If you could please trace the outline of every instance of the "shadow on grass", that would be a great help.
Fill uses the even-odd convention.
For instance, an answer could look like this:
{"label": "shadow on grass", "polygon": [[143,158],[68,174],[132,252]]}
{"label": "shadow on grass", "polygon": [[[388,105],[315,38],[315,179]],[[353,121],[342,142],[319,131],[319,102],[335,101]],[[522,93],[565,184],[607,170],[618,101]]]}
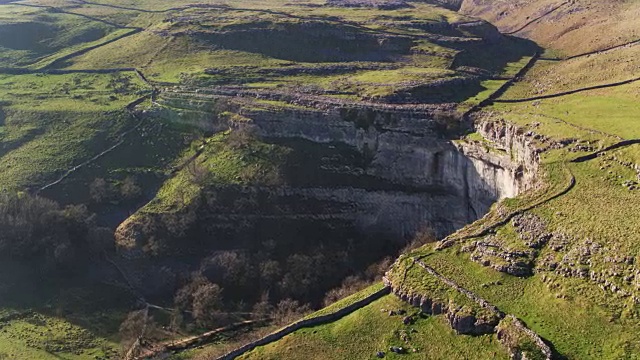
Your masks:
{"label": "shadow on grass", "polygon": [[5,275],[0,279],[3,286],[0,295],[0,309],[9,309],[19,311],[30,310],[48,317],[60,319],[87,330],[94,336],[107,339],[114,340],[124,315],[135,305],[135,298],[124,289],[105,284],[96,279],[96,275],[107,269],[107,264],[95,258],[90,266],[77,269],[73,275],[35,270],[37,265],[10,261],[4,261],[0,266],[0,272]]}
{"label": "shadow on grass", "polygon": [[500,73],[504,70],[509,63],[518,62],[523,58],[532,56],[542,50],[537,44],[529,40],[510,36],[506,36],[497,41],[489,42],[449,43],[438,44],[461,51],[456,57],[451,68],[463,67],[474,67],[483,69],[488,71]]}

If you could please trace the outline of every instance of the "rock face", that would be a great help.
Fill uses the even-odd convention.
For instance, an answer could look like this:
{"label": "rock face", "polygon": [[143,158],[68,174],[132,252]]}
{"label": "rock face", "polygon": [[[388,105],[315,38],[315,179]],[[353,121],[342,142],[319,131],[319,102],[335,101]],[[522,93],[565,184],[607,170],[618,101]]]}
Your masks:
{"label": "rock face", "polygon": [[[538,157],[525,143],[526,139],[514,126],[494,123],[481,123],[477,129],[499,149],[488,149],[484,144],[464,142],[455,144],[446,138],[446,124],[435,119],[434,110],[398,107],[384,108],[337,107],[329,110],[295,109],[242,109],[242,115],[253,120],[259,136],[277,142],[302,141],[301,147],[316,146],[330,148],[341,147],[337,152],[351,152],[360,159],[357,165],[340,160],[332,168],[317,176],[336,178],[332,181],[321,182],[309,178],[296,181],[280,188],[246,190],[231,190],[239,196],[252,197],[251,193],[269,194],[271,200],[288,198],[287,203],[292,204],[293,198],[302,205],[321,200],[325,206],[299,213],[293,208],[286,216],[317,218],[335,216],[354,223],[359,231],[371,234],[382,231],[391,238],[408,239],[421,227],[430,226],[438,236],[443,236],[483,216],[494,202],[503,198],[512,197],[535,184],[534,179]],[[118,231],[119,244],[131,243],[130,234],[138,238],[144,235],[127,228],[131,223],[125,222]],[[350,180],[334,176],[339,165],[345,167],[350,174]],[[263,209],[257,212],[269,216],[269,211]],[[321,159],[308,159],[308,161],[326,161]]]}
{"label": "rock face", "polygon": [[489,266],[498,271],[521,277],[529,276],[533,274],[534,261],[538,256],[538,251],[555,236],[551,233],[546,232],[546,225],[538,216],[530,214],[525,214],[514,217],[511,222],[518,236],[514,239],[504,239],[497,235],[489,235],[479,240],[473,241],[462,247],[462,251],[471,252],[470,258],[475,261],[485,266]]}
{"label": "rock face", "polygon": [[[525,142],[526,138],[514,127],[502,124],[480,124],[478,130],[500,148],[501,152],[488,150],[480,144],[469,143],[455,144],[445,138],[441,124],[428,112],[379,111],[352,109],[337,109],[324,112],[249,113],[248,117],[253,118],[262,136],[274,138],[302,138],[316,143],[327,144],[340,143],[351,147],[368,156],[371,160],[363,170],[366,175],[391,183],[418,201],[401,206],[403,210],[393,213],[381,214],[378,219],[391,224],[402,218],[402,229],[397,229],[396,234],[405,236],[422,223],[430,223],[438,235],[445,235],[484,215],[495,201],[508,197],[513,197],[524,190],[534,186],[534,174],[537,169],[538,157]],[[378,202],[382,209],[389,201]],[[424,211],[428,207],[436,212]]]}
{"label": "rock face", "polygon": [[[307,243],[339,242],[353,239],[360,244],[370,244],[367,251],[384,253],[400,247],[422,230],[429,227],[438,238],[445,236],[484,215],[496,200],[513,196],[533,185],[533,175],[537,160],[534,154],[528,152],[517,129],[499,124],[481,124],[478,130],[503,150],[494,151],[479,143],[455,143],[449,140],[459,132],[461,124],[438,114],[444,111],[442,107],[369,105],[365,106],[290,107],[280,108],[241,106],[238,113],[251,121],[257,135],[266,141],[285,145],[303,155],[295,164],[285,169],[285,183],[277,186],[231,186],[207,190],[182,213],[168,220],[165,214],[141,213],[124,222],[116,231],[116,241],[121,252],[131,258],[144,257],[145,251],[159,243],[168,253],[189,256],[225,249],[248,247],[253,243],[285,238],[293,244],[304,238]],[[180,222],[181,234],[173,234],[170,227],[162,224],[167,221]],[[459,319],[455,321],[463,328],[468,320]]]}

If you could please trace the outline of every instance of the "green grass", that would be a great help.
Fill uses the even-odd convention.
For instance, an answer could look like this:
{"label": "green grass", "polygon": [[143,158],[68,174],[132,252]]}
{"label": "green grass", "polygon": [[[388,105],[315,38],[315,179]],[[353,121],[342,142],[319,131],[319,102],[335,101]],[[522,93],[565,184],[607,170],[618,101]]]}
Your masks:
{"label": "green grass", "polygon": [[0,67],[19,67],[30,66],[36,68],[44,65],[56,58],[70,52],[99,43],[121,33],[116,27],[97,21],[70,14],[55,12],[45,8],[27,8],[16,5],[1,5],[0,10],[0,19],[4,19],[0,25]]}
{"label": "green grass", "polygon": [[[245,138],[233,132],[224,132],[205,140],[204,151],[192,163],[181,170],[161,187],[154,199],[141,210],[145,212],[159,212],[179,210],[188,205],[199,195],[202,189],[212,186],[243,185],[275,185],[281,183],[280,172],[289,149],[272,144],[268,144],[251,137]],[[194,176],[195,171],[200,173],[201,180],[197,180]]]}
{"label": "green grass", "polygon": [[0,176],[0,187],[6,189],[19,189],[43,183],[46,179],[52,181],[55,174],[60,174],[114,144],[117,136],[134,125],[135,121],[124,109],[125,105],[148,91],[138,78],[131,73],[110,75],[84,74],[52,75],[0,75],[0,96],[7,105],[3,107],[5,118],[0,136],[4,146],[0,154],[0,165],[4,170]]}
{"label": "green grass", "polygon": [[22,314],[11,320],[0,321],[0,358],[16,360],[47,359],[69,359],[78,360],[117,359],[120,347],[117,334],[119,325],[132,305],[134,300],[125,290],[93,283],[84,283],[69,279],[62,280],[54,278],[41,281],[34,278],[25,268],[30,268],[28,264],[3,261],[0,274],[0,318],[9,314]]}
{"label": "green grass", "polygon": [[481,86],[485,89],[478,93],[474,96],[470,98],[461,105],[464,108],[469,108],[474,105],[478,104],[486,99],[503,85],[507,80],[486,80],[481,82]]}
{"label": "green grass", "polygon": [[306,318],[312,318],[323,315],[329,314],[341,309],[365,298],[371,294],[382,289],[385,286],[381,283],[378,283],[345,298],[337,301],[334,303],[326,307],[307,316]]}
{"label": "green grass", "polygon": [[96,337],[85,329],[62,319],[37,313],[35,313],[22,320],[16,320],[3,324],[0,334],[0,357],[4,356],[8,359],[22,360],[35,359],[47,360],[52,359],[86,360],[116,358],[119,350],[119,344],[105,339]]}
{"label": "green grass", "polygon": [[560,287],[550,287],[541,281],[541,275],[523,279],[500,273],[470,261],[467,255],[448,251],[426,257],[424,261],[446,276],[498,306],[502,311],[514,314],[540,335],[552,342],[558,351],[570,359],[615,359],[631,355],[637,350],[632,339],[637,329],[634,321],[616,320],[610,316],[607,309],[594,304],[593,300],[595,296],[605,301],[608,297],[594,285],[588,285],[581,281],[560,278],[555,281]]}
{"label": "green grass", "polygon": [[547,99],[535,102],[528,102],[516,105],[506,104],[496,104],[495,108],[499,110],[507,109],[511,112],[531,112],[545,116],[561,119],[572,124],[618,136],[629,139],[640,137],[640,131],[638,125],[640,110],[637,105],[638,99],[638,91],[640,84],[635,83],[611,89],[594,90],[552,99]]}
{"label": "green grass", "polygon": [[[275,343],[261,347],[240,358],[243,359],[283,359],[294,358],[317,359],[374,359],[377,351],[383,351],[387,353],[385,358],[428,359],[507,359],[508,356],[500,346],[495,336],[459,336],[451,329],[443,316],[420,318],[412,325],[403,325],[401,316],[389,316],[387,311],[403,309],[410,314],[417,311],[391,295],[389,295],[333,323],[300,330]],[[401,346],[410,350],[407,355],[398,355],[388,352],[389,346]],[[406,334],[409,338],[408,344],[400,338]]]}
{"label": "green grass", "polygon": [[59,75],[43,74],[9,75],[0,75],[0,96],[6,108],[24,111],[55,111],[76,112],[109,111],[122,109],[130,102],[148,93],[151,89],[145,84],[132,72],[120,72],[113,74],[63,74]]}

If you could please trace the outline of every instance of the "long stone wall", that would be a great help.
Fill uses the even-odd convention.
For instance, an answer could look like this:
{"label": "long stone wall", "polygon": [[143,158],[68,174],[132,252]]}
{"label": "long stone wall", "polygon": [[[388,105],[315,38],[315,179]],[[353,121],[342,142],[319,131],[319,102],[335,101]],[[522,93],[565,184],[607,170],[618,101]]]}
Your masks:
{"label": "long stone wall", "polygon": [[502,312],[494,305],[470,291],[458,285],[454,282],[438,273],[432,268],[427,265],[423,262],[419,260],[414,259],[414,262],[424,269],[428,273],[466,296],[470,299],[475,302],[482,307],[498,314],[501,318],[504,317],[504,313]]}
{"label": "long stone wall", "polygon": [[[530,329],[520,320],[513,315],[509,314],[506,317],[510,322],[517,332],[518,331],[530,338],[530,339],[545,357],[545,359],[550,360],[554,358],[554,353],[550,346],[536,333]],[[517,358],[518,356],[522,359],[527,359],[520,352],[520,350],[516,349],[509,349]],[[504,334],[500,331],[498,331],[498,339],[504,344],[503,340]]]}
{"label": "long stone wall", "polygon": [[390,288],[385,287],[356,302],[334,312],[329,314],[319,316],[312,318],[300,320],[289,325],[275,332],[260,339],[245,345],[224,355],[217,358],[217,360],[230,360],[242,355],[260,346],[263,346],[281,339],[285,336],[303,328],[316,326],[328,323],[333,322],[377,300],[390,293]]}

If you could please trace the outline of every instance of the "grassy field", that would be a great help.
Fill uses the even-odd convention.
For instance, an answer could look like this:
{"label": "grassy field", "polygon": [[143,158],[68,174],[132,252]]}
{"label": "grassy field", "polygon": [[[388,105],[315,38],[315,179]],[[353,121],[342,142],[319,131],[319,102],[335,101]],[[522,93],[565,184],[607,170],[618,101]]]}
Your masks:
{"label": "grassy field", "polygon": [[115,143],[117,136],[135,125],[137,121],[123,108],[130,102],[138,98],[150,90],[132,73],[118,73],[111,75],[85,74],[51,75],[0,75],[0,96],[4,102],[2,108],[4,119],[0,127],[0,136],[2,140],[0,163],[4,170],[0,182],[3,189],[19,189],[41,184],[68,169],[97,154]]}
{"label": "grassy field", "polygon": [[124,290],[117,287],[105,287],[99,284],[91,284],[74,280],[64,281],[53,279],[46,283],[36,284],[25,269],[26,264],[16,264],[9,261],[2,264],[0,274],[0,359],[73,359],[77,360],[102,359],[118,359],[120,352],[119,338],[117,334],[119,325],[129,308],[134,305],[132,297]]}
{"label": "grassy field", "polygon": [[[502,349],[494,336],[458,336],[449,326],[443,316],[419,317],[413,325],[403,325],[401,316],[388,316],[389,310],[404,310],[411,314],[417,311],[390,294],[389,295],[333,323],[298,331],[273,344],[261,347],[241,357],[243,359],[273,359],[296,358],[321,359],[374,359],[378,350],[387,353],[385,358],[430,359],[468,359],[472,358],[495,359],[507,359],[508,355]],[[389,352],[390,346],[400,346],[408,350],[408,354],[400,355]]]}
{"label": "grassy field", "polygon": [[33,313],[24,319],[11,321],[3,324],[0,334],[0,356],[9,359],[75,359],[79,360],[90,359],[114,359],[118,357],[119,345],[113,341],[97,337],[87,330],[63,319],[38,313]]}

